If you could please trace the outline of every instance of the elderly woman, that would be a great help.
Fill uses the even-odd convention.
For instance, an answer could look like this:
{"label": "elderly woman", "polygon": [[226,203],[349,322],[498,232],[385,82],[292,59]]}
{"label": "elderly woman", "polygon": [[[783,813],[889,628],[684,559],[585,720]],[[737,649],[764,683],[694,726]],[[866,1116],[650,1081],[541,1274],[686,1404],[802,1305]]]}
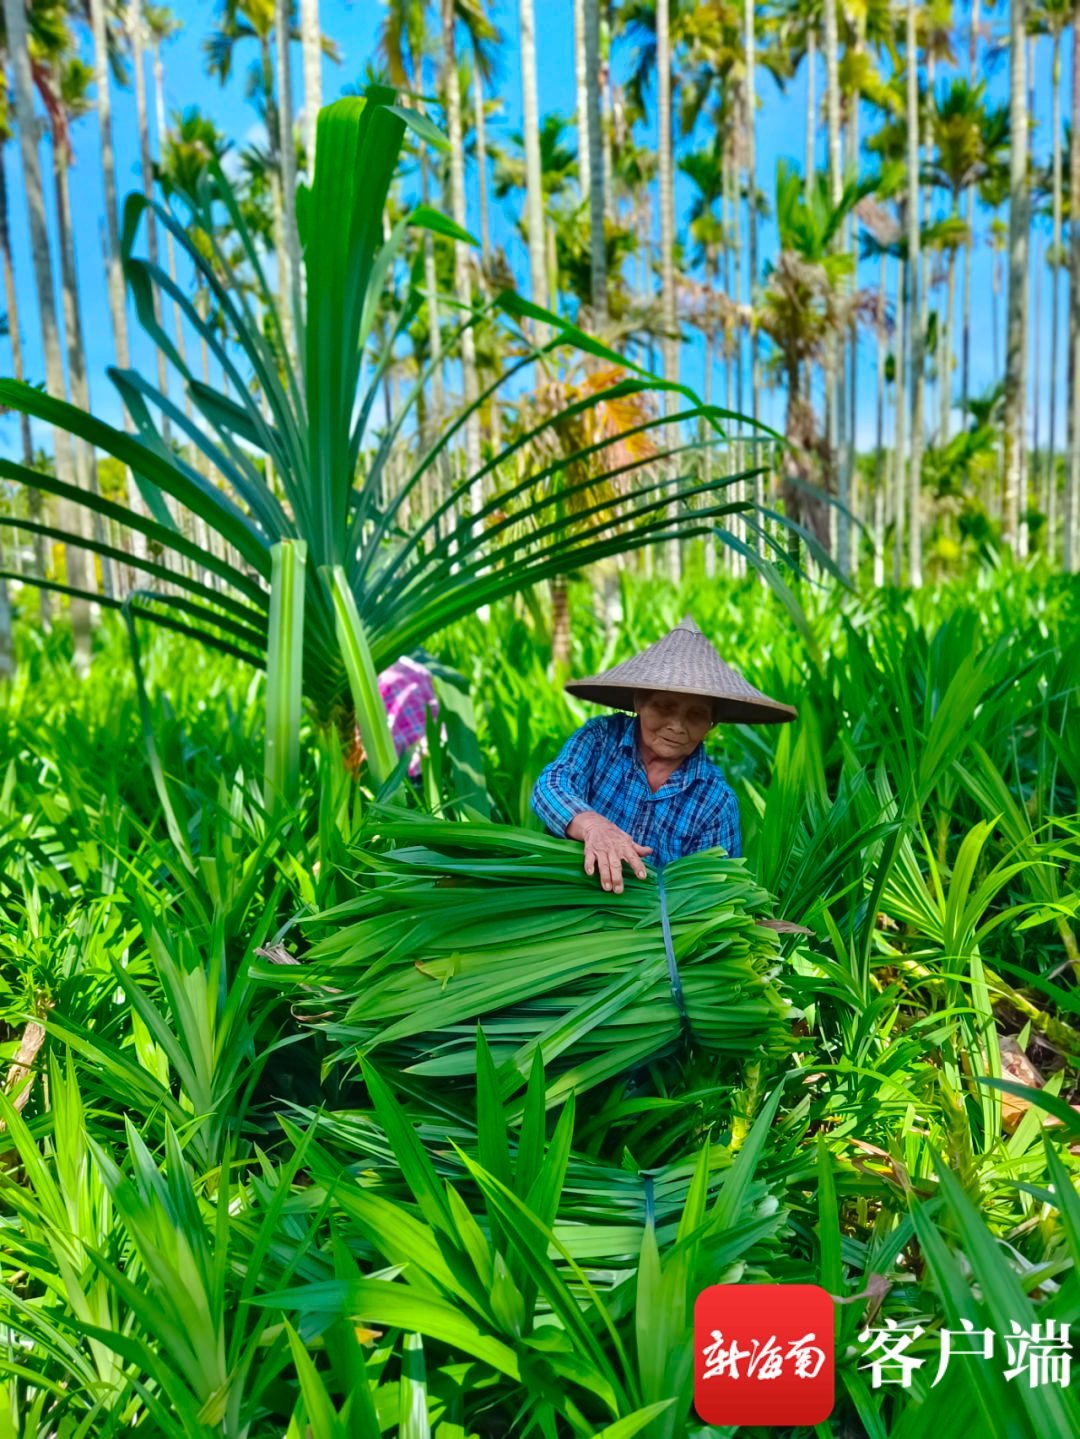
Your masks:
{"label": "elderly woman", "polygon": [[585,873],[598,872],[604,891],[623,892],[622,863],[642,879],[646,874],[642,856],[651,855],[655,864],[719,845],[733,858],[742,855],[737,799],[718,768],[705,757],[703,737],[719,722],[776,723],[794,720],[796,711],[761,694],[729,667],[688,614],[677,627],[647,649],[607,671],[564,686],[573,695],[633,713],[591,718],[568,740],[557,758],[542,771],[532,791],[531,808],[552,832],[583,842]]}

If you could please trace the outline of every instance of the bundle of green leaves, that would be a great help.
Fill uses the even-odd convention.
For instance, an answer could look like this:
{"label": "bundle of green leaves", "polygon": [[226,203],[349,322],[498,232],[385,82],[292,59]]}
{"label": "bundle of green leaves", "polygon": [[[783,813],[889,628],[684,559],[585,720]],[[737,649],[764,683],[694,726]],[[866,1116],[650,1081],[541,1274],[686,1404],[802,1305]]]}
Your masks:
{"label": "bundle of green leaves", "polygon": [[[476,1025],[482,1025],[507,1099],[525,1083],[535,1049],[540,1049],[549,1077],[547,1104],[685,1048],[744,1060],[783,1054],[790,1046],[790,1020],[798,1015],[777,983],[782,961],[777,934],[758,923],[772,914],[773,900],[750,877],[743,862],[710,850],[675,861],[641,881],[629,875],[622,894],[604,893],[597,877],[584,875],[580,845],[534,832],[481,822],[454,823],[400,811],[377,818],[379,846],[368,844],[353,851],[361,868],[357,898],[306,920],[313,942],[301,966],[261,969],[262,976],[299,987],[298,1012],[321,1024],[335,1047],[330,1062],[353,1061],[370,1054],[407,1072],[449,1080],[474,1076]],[[665,901],[683,1006],[678,999],[665,947],[661,910]]]}

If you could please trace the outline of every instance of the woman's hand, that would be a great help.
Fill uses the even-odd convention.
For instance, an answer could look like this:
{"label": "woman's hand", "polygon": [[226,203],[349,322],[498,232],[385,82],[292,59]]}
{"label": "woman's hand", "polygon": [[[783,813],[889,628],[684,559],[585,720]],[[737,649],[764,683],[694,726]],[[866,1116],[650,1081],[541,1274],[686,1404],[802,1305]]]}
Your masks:
{"label": "woman's hand", "polygon": [[628,863],[637,877],[646,879],[646,871],[640,856],[653,853],[651,847],[639,845],[622,829],[596,812],[587,811],[577,814],[566,828],[566,836],[584,842],[584,870],[588,876],[598,870],[603,889],[619,893],[623,892],[622,863]]}

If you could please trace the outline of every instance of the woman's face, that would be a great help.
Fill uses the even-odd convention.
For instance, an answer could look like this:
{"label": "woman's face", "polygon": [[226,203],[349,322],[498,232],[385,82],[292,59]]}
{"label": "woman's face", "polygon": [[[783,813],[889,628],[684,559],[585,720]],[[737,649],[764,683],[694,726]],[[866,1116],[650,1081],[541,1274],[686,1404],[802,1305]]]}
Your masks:
{"label": "woman's face", "polygon": [[712,704],[707,698],[662,691],[635,692],[634,707],[639,718],[644,745],[664,759],[689,757],[713,725]]}

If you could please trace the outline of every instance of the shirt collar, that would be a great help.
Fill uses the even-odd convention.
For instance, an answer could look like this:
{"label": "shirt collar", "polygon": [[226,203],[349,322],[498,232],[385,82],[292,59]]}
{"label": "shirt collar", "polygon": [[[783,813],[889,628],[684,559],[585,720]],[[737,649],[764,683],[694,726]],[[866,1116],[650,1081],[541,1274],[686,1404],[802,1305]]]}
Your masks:
{"label": "shirt collar", "polygon": [[[708,763],[703,743],[700,742],[691,755],[684,758],[679,766],[660,789],[665,789],[669,785],[685,788],[703,775],[705,765]],[[635,766],[644,770],[644,764],[637,746],[638,720],[636,715],[628,715],[618,744],[621,749],[631,751]]]}

